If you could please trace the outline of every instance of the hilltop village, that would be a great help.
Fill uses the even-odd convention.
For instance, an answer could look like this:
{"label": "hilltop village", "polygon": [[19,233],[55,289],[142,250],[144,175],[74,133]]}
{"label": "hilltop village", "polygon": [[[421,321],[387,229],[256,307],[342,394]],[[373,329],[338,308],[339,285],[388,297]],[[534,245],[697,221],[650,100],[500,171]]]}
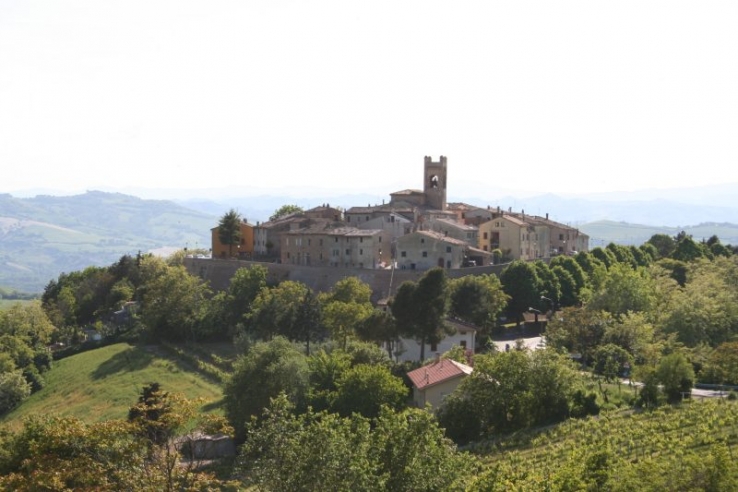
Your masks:
{"label": "hilltop village", "polygon": [[241,224],[240,243],[235,248],[220,241],[218,227],[212,228],[212,257],[222,259],[234,257],[245,260],[276,262],[288,265],[374,269],[426,270],[439,266],[448,270],[493,265],[519,259],[524,260],[547,259],[557,255],[571,255],[589,250],[589,237],[577,229],[543,217],[489,207],[484,208],[462,203],[447,203],[448,161],[444,155],[436,162],[426,155],[423,165],[423,190],[408,189],[391,193],[389,202],[376,205],[354,206],[345,210],[325,204],[307,210],[286,215],[267,222],[251,224],[244,220]]}

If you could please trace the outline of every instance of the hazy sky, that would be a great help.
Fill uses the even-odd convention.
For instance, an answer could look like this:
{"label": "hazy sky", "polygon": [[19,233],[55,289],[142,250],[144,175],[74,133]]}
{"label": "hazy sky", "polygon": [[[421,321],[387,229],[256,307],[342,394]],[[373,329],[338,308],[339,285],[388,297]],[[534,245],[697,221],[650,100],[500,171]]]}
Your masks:
{"label": "hazy sky", "polygon": [[240,185],[261,188],[319,187],[336,192],[421,188],[423,156],[448,156],[450,194],[459,194],[463,188],[558,192],[634,190],[738,182],[738,2],[621,1],[615,2],[487,1],[215,1],[1,0],[0,13],[0,193],[42,188],[68,191],[135,187],[193,189]]}

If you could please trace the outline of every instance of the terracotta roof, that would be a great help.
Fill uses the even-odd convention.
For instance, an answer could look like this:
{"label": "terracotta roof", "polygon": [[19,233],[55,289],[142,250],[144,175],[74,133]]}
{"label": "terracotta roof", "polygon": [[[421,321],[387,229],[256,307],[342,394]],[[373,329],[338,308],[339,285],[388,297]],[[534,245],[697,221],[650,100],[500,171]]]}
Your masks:
{"label": "terracotta roof", "polygon": [[421,367],[409,372],[408,376],[416,388],[423,389],[445,381],[466,375],[470,375],[474,371],[472,367],[463,364],[450,359],[443,359],[429,365]]}

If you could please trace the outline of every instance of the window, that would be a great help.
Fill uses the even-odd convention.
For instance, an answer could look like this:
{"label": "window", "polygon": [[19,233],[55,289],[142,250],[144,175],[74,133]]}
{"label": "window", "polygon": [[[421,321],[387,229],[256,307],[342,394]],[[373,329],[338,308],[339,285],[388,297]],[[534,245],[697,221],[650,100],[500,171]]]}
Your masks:
{"label": "window", "polygon": [[438,350],[438,346],[437,343],[433,342],[435,343],[431,343],[430,348],[431,351],[434,352]]}
{"label": "window", "polygon": [[347,248],[345,251],[345,254],[348,255],[350,254],[350,249]]}
{"label": "window", "polygon": [[311,239],[308,239],[308,246],[312,245],[311,244]]}
{"label": "window", "polygon": [[423,257],[427,257],[427,251],[423,251],[422,254]]}
{"label": "window", "polygon": [[338,237],[337,236],[334,238],[336,243],[338,242]]}
{"label": "window", "polygon": [[351,217],[348,215],[346,216],[347,222],[350,222]]}
{"label": "window", "polygon": [[424,237],[423,239],[422,237],[420,242],[424,244],[425,240]]}
{"label": "window", "polygon": [[363,237],[360,237],[360,243],[363,243]]}
{"label": "window", "polygon": [[461,340],[460,342],[460,346],[464,349],[468,348],[467,347],[467,341],[465,340]]}
{"label": "window", "polygon": [[451,261],[449,260],[447,260],[446,264],[446,268],[449,269],[451,268]]}
{"label": "window", "polygon": [[323,245],[323,241],[322,237],[319,241],[319,245],[321,246]]}
{"label": "window", "polygon": [[363,249],[360,249],[360,253],[358,254],[363,255],[364,254],[363,251]]}
{"label": "window", "polygon": [[449,253],[451,253],[452,249],[451,246],[447,246],[446,248],[446,252]]}
{"label": "window", "polygon": [[401,257],[406,257],[406,251],[402,251],[401,253]]}
{"label": "window", "polygon": [[484,240],[488,239],[488,234],[489,233],[485,232],[483,234],[483,239],[486,239]]}

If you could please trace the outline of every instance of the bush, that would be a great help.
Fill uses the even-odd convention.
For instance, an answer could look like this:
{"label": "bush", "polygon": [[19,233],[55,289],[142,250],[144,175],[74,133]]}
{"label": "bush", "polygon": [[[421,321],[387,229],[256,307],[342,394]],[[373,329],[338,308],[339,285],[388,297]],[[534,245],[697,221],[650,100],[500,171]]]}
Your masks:
{"label": "bush", "polygon": [[31,386],[24,377],[21,371],[17,370],[15,371],[7,372],[0,374],[0,413],[5,413],[13,409],[31,394]]}

